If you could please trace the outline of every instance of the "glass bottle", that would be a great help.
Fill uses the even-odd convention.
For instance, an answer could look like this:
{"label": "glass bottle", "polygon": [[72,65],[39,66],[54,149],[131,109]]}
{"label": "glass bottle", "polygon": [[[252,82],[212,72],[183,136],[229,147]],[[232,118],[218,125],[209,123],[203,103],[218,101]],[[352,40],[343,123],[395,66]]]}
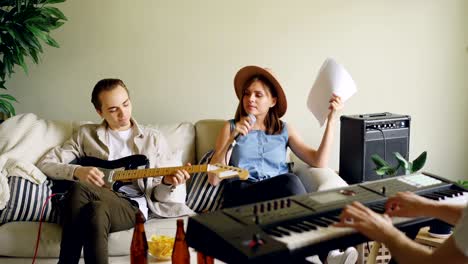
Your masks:
{"label": "glass bottle", "polygon": [[131,264],[148,264],[148,245],[144,228],[144,224],[145,220],[143,214],[139,210],[135,216],[136,218],[133,236],[130,249],[130,254]]}
{"label": "glass bottle", "polygon": [[184,223],[183,219],[177,219],[177,229],[176,234],[175,241],[172,254],[172,263],[175,264],[189,264],[190,262],[190,255],[187,242],[186,240],[184,228]]}
{"label": "glass bottle", "polygon": [[214,264],[214,258],[210,256],[206,255],[203,253],[199,251],[198,253],[197,251],[197,264]]}

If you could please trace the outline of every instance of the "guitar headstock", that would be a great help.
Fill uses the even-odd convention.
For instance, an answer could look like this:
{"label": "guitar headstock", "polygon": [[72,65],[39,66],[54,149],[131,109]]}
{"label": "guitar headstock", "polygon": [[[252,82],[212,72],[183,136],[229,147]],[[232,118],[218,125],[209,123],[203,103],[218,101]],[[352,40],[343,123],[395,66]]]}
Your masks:
{"label": "guitar headstock", "polygon": [[242,180],[247,180],[249,176],[249,172],[247,170],[236,167],[224,165],[219,163],[215,164],[209,164],[208,167],[207,171],[208,171],[215,174],[221,179],[225,179],[232,178],[237,176]]}

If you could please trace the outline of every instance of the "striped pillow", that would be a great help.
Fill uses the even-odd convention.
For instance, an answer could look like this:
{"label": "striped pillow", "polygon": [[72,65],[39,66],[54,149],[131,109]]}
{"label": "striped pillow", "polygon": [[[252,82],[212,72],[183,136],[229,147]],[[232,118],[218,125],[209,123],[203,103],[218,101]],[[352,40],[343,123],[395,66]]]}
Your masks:
{"label": "striped pillow", "polygon": [[[221,208],[223,200],[223,195],[224,186],[223,182],[216,186],[212,186],[208,181],[208,176],[206,172],[202,172],[193,174],[189,183],[188,182],[187,190],[188,194],[186,203],[192,210],[198,213],[210,212]],[[201,160],[199,164],[204,164],[209,163],[215,151],[211,150],[204,155]]]}
{"label": "striped pillow", "polygon": [[[52,182],[48,180],[42,184],[38,185],[27,180],[21,177],[11,176],[8,179],[10,190],[10,199],[4,209],[0,211],[0,225],[8,222],[19,221],[40,221],[42,207],[48,196],[52,194]],[[57,210],[54,210],[51,200],[49,200],[44,209],[44,222],[51,222],[58,223],[58,215]]]}

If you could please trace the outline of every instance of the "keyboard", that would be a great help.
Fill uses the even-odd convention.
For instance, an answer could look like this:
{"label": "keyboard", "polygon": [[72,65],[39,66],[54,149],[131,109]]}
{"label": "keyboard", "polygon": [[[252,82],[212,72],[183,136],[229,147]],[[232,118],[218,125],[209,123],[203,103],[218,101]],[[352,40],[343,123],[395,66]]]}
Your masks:
{"label": "keyboard", "polygon": [[[353,201],[359,201],[378,213],[383,213],[386,200],[400,191],[410,191],[427,198],[453,204],[466,204],[468,200],[468,192],[464,188],[438,176],[427,173],[419,173],[352,185],[346,187],[298,196],[294,196],[216,211],[211,213],[194,216],[189,218],[187,230],[187,241],[190,246],[209,255],[228,263],[283,263],[302,262],[305,257],[322,252],[354,245],[367,241],[368,239],[351,228],[341,228],[332,226],[339,218],[342,208]],[[393,222],[396,227],[403,231],[419,230],[419,228],[427,225],[434,219],[428,218],[415,218],[393,217]]]}

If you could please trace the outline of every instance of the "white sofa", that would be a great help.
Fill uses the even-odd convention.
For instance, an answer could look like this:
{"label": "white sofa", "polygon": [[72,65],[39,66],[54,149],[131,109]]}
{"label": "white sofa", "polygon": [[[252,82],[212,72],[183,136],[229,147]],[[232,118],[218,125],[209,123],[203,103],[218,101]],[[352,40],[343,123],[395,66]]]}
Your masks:
{"label": "white sofa", "polygon": [[[72,132],[85,122],[67,121],[54,121],[41,119],[32,113],[19,115],[9,119],[0,125],[0,187],[5,184],[7,172],[4,167],[10,160],[19,161],[24,164],[32,166],[31,173],[37,173],[33,165],[50,148],[61,143],[71,136]],[[200,120],[194,124],[185,122],[165,125],[149,125],[161,130],[165,134],[174,150],[181,150],[184,163],[189,161],[194,165],[204,153],[213,148],[217,134],[223,124],[224,120]],[[0,226],[0,263],[30,263],[34,250],[39,222],[10,222]],[[292,156],[295,166],[294,170],[301,178],[309,192],[328,189],[347,185],[332,169],[309,168]],[[60,245],[61,229],[58,224],[50,223],[43,223],[41,233],[40,246],[38,250],[38,263],[56,263]],[[133,230],[128,230],[110,234],[109,251],[111,263],[123,263],[118,256],[128,255],[131,238]],[[175,219],[150,219],[145,225],[147,236],[155,233],[170,234],[175,234]],[[3,208],[1,199],[5,199],[5,192],[0,197],[0,208]]]}

